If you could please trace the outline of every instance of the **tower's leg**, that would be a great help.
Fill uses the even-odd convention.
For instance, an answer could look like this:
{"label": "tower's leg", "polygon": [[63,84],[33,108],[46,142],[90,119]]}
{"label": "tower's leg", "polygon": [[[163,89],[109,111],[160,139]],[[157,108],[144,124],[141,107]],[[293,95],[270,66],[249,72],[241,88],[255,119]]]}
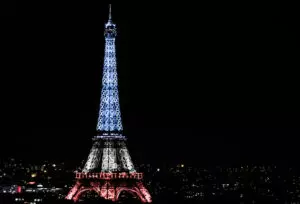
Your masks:
{"label": "tower's leg", "polygon": [[150,203],[152,202],[151,197],[149,193],[146,188],[145,188],[141,182],[138,182],[135,187],[118,187],[116,190],[116,196],[115,200],[116,202],[119,198],[120,194],[122,191],[126,191],[133,194],[137,195],[142,202],[145,203]]}
{"label": "tower's leg", "polygon": [[151,203],[152,201],[150,193],[148,191],[144,186],[142,182],[137,182],[137,185],[139,190],[145,199],[147,203]]}
{"label": "tower's leg", "polygon": [[66,197],[67,200],[72,200],[75,194],[78,193],[79,187],[80,189],[81,184],[78,180],[72,189],[71,189]]}
{"label": "tower's leg", "polygon": [[108,183],[106,182],[105,184],[101,186],[100,195],[102,198],[108,199]]}
{"label": "tower's leg", "polygon": [[115,201],[116,195],[115,188],[112,186],[111,185],[108,189],[108,199],[114,201]]}
{"label": "tower's leg", "polygon": [[77,202],[82,193],[89,190],[88,188],[83,188],[85,187],[81,186],[73,198],[73,201],[76,202]]}

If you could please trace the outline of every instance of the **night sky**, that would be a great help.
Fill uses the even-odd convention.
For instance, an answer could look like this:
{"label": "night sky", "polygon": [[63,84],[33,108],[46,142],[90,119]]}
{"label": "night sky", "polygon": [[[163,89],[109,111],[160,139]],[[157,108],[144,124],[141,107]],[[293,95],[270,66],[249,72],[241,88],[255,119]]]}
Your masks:
{"label": "night sky", "polygon": [[[117,43],[117,55],[121,109],[123,122],[130,152],[135,162],[155,162],[159,163],[188,162],[199,164],[207,162],[276,161],[296,163],[299,144],[297,140],[300,135],[298,107],[299,77],[296,72],[300,65],[296,61],[295,27],[292,22],[295,16],[293,12],[287,12],[288,6],[275,2],[268,5],[232,4],[224,3],[198,4],[142,4],[113,4],[113,20],[117,25],[118,32]],[[104,25],[108,17],[108,4],[82,2],[73,4],[53,3],[28,6],[17,17],[4,19],[1,31],[4,35],[2,42],[5,53],[2,57],[3,98],[8,99],[8,106],[3,106],[3,119],[0,143],[1,155],[35,160],[58,159],[77,163],[88,156],[96,126],[100,97],[104,44]],[[8,81],[6,76],[13,76]],[[12,74],[4,74],[5,70]]]}
{"label": "night sky", "polygon": [[13,17],[11,16],[16,16],[16,1],[14,0],[2,0],[0,3],[0,14],[1,18],[3,16]]}

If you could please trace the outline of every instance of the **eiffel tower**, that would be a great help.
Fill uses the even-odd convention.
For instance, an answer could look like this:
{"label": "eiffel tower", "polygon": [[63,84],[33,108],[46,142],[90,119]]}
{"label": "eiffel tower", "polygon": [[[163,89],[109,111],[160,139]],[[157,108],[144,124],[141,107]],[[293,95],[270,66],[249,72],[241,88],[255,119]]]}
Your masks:
{"label": "eiffel tower", "polygon": [[112,22],[111,5],[109,6],[109,17],[108,21],[105,25],[105,50],[101,97],[100,108],[97,126],[97,136],[93,137],[94,142],[87,160],[82,171],[83,172],[76,172],[76,183],[71,189],[66,197],[69,200],[78,201],[83,194],[88,191],[94,191],[101,197],[113,201],[117,201],[121,192],[126,191],[136,196],[144,203],[151,203],[151,196],[143,184],[143,174],[136,171],[127,148],[126,145],[126,137],[122,134],[123,129],[120,110],[118,88],[118,84],[116,64],[115,39],[117,34],[116,29],[116,25]]}

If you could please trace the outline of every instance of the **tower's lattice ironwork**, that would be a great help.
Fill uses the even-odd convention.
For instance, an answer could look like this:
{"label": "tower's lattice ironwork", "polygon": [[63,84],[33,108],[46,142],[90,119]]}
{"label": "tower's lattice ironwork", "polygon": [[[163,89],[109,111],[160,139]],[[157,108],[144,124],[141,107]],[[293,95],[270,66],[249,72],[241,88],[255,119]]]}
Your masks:
{"label": "tower's lattice ironwork", "polygon": [[114,132],[116,131],[119,132],[123,130],[122,124],[120,110],[118,88],[118,82],[116,66],[115,38],[116,36],[116,25],[112,23],[110,14],[110,19],[105,25],[105,50],[104,63],[102,85],[102,89],[100,107],[98,122],[97,127],[97,131]]}
{"label": "tower's lattice ironwork", "polygon": [[142,180],[143,174],[136,171],[126,145],[126,137],[122,135],[123,129],[120,110],[118,87],[117,67],[116,63],[115,40],[117,34],[116,29],[116,25],[112,22],[111,9],[110,5],[109,14],[109,19],[105,26],[105,49],[101,96],[99,115],[97,126],[98,135],[94,137],[94,143],[91,149],[90,153],[84,166],[82,172],[76,172],[76,183],[65,198],[71,200],[78,201],[83,193],[89,191],[95,191],[99,196],[110,200],[117,201],[121,192],[126,191],[136,195],[143,202],[151,203],[151,197],[148,191],[144,186]]}

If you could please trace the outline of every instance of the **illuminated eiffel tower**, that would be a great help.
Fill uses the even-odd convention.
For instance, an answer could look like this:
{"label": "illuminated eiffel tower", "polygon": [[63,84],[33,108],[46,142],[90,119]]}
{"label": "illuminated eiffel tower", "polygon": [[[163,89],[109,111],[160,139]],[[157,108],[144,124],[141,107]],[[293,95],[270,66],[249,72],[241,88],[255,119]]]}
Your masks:
{"label": "illuminated eiffel tower", "polygon": [[83,172],[76,172],[76,182],[75,184],[66,197],[65,199],[77,201],[84,192],[91,191],[96,192],[99,196],[112,201],[117,201],[121,192],[126,191],[139,197],[142,202],[147,203],[151,203],[151,197],[148,191],[144,186],[142,180],[143,174],[136,171],[126,146],[126,137],[122,134],[123,130],[120,110],[118,88],[118,82],[116,64],[115,39],[117,33],[116,30],[116,25],[112,22],[111,9],[110,5],[109,14],[109,19],[105,26],[105,50],[101,98],[99,116],[97,126],[98,135],[93,138],[94,142],[87,160],[82,171]]}

